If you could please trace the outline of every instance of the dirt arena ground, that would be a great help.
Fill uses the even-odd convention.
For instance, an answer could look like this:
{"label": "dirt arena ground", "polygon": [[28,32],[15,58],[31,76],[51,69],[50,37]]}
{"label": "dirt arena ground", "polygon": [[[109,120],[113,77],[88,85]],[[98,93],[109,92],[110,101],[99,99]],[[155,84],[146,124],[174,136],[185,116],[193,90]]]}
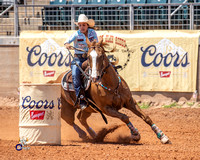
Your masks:
{"label": "dirt arena ground", "polygon": [[143,109],[152,119],[155,123],[171,140],[172,144],[162,145],[149,126],[145,124],[142,120],[126,110],[122,109],[122,112],[127,114],[130,118],[135,127],[137,127],[141,135],[141,140],[138,142],[129,142],[126,137],[131,135],[129,129],[117,119],[108,117],[108,125],[105,124],[99,114],[93,114],[89,119],[89,123],[94,130],[98,133],[103,127],[109,128],[115,125],[122,125],[121,127],[106,136],[103,142],[98,143],[86,142],[82,142],[74,130],[62,120],[61,136],[62,144],[61,146],[30,146],[29,150],[16,151],[15,147],[19,139],[19,130],[18,128],[19,116],[17,100],[11,99],[4,101],[0,101],[0,160],[15,159],[15,160],[24,159],[35,159],[39,160],[46,159],[57,159],[61,160],[65,159],[70,160],[83,160],[87,159],[92,160],[138,160],[147,160],[145,159],[154,160],[160,159],[163,160],[170,160],[174,159],[181,160],[200,160],[200,107],[193,108],[189,107],[185,108],[161,108],[151,107],[147,109]]}

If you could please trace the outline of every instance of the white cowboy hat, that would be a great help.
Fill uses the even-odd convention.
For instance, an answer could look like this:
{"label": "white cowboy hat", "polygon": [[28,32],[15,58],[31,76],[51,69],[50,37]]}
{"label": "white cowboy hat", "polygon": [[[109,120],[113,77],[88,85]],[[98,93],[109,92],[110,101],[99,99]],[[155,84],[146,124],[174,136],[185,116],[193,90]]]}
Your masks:
{"label": "white cowboy hat", "polygon": [[77,25],[79,24],[77,23],[83,22],[87,23],[89,26],[90,27],[94,27],[95,25],[95,21],[92,19],[88,19],[86,15],[84,14],[80,14],[78,20],[79,21],[74,23]]}

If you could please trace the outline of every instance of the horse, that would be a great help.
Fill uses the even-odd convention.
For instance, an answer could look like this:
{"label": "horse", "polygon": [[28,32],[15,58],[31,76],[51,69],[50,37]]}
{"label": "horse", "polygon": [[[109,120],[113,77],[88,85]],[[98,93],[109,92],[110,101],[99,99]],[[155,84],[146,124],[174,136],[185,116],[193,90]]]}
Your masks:
{"label": "horse", "polygon": [[[105,49],[105,44],[102,39],[98,42],[95,41],[91,42],[87,42],[89,50],[88,49],[87,55],[88,59],[86,63],[89,67],[91,71],[90,77],[91,83],[87,91],[85,91],[88,98],[100,109],[103,114],[120,119],[124,123],[125,123],[130,130],[131,135],[131,139],[135,141],[139,141],[141,137],[138,129],[134,127],[130,121],[128,116],[118,111],[123,107],[129,110],[136,115],[144,120],[151,128],[155,133],[157,137],[163,144],[167,144],[171,143],[169,139],[156,125],[147,114],[144,113],[140,108],[137,103],[133,98],[129,87],[124,79],[117,73],[107,57]],[[62,87],[61,94],[61,105],[62,103],[61,112],[61,118],[65,120],[68,124],[72,126],[79,135],[80,138],[84,140],[88,137],[85,131],[84,131],[74,122],[75,118],[75,113],[78,109],[74,107],[75,103],[75,93],[65,91]],[[90,106],[85,109],[80,111],[77,116],[80,122],[85,128],[91,137],[95,139],[97,136],[96,132],[87,124],[87,119],[90,115],[96,111]],[[57,79],[48,83],[61,83],[61,81],[66,72],[61,73]]]}

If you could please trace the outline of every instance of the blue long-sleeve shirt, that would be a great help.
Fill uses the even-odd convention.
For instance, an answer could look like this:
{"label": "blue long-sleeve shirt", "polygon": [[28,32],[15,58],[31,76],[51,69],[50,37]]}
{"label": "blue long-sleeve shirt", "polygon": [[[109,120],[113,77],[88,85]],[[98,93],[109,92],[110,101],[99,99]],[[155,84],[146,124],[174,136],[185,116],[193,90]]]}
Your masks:
{"label": "blue long-sleeve shirt", "polygon": [[[80,48],[86,51],[87,53],[88,49],[88,46],[86,42],[86,38],[84,34],[79,30],[77,31],[68,38],[70,39],[67,39],[64,43],[64,44],[69,43],[69,44],[73,42],[74,42],[74,47],[76,48]],[[98,38],[95,30],[90,28],[88,28],[88,38],[91,43],[94,39],[95,40],[98,42]],[[83,52],[75,50],[75,54],[83,54]]]}

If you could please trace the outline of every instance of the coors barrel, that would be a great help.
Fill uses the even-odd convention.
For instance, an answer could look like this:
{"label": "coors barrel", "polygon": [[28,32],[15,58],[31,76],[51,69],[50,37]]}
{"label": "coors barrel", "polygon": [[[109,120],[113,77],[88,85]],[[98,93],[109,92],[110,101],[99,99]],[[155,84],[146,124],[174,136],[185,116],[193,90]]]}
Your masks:
{"label": "coors barrel", "polygon": [[19,133],[20,139],[27,139],[26,144],[35,145],[60,145],[61,143],[61,101],[60,97],[61,95],[61,88],[60,84],[21,84],[20,87],[20,93],[19,116]]}

